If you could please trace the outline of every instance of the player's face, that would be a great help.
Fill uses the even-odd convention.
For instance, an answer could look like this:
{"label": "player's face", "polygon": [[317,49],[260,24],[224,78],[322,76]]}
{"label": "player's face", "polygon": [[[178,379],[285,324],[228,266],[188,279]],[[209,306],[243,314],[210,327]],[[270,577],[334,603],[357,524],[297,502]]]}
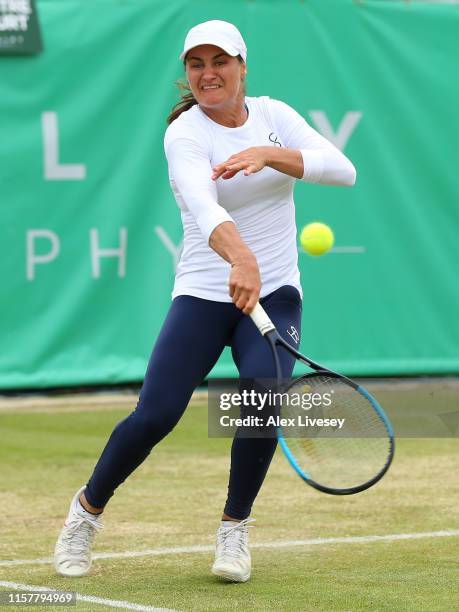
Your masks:
{"label": "player's face", "polygon": [[217,46],[211,45],[201,45],[189,50],[186,59],[186,72],[191,90],[195,98],[201,106],[211,108],[222,108],[233,103],[239,98],[243,96],[243,83],[246,72],[245,64],[240,62],[237,58],[230,56]]}

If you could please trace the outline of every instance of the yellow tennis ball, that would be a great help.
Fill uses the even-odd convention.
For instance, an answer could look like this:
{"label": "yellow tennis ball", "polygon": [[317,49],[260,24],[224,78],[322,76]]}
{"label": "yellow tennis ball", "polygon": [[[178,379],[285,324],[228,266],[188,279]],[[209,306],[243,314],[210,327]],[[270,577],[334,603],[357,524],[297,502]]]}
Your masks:
{"label": "yellow tennis ball", "polygon": [[304,250],[311,255],[316,256],[323,255],[331,249],[334,243],[334,235],[330,227],[320,222],[314,222],[303,227],[300,236],[300,242]]}

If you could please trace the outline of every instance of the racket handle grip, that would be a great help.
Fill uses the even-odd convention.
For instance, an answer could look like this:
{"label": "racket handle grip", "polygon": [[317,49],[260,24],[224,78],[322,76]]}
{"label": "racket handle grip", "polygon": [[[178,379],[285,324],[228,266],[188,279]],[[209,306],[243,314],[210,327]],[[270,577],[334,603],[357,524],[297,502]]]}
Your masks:
{"label": "racket handle grip", "polygon": [[267,333],[275,329],[274,325],[267,314],[258,301],[250,316],[262,335],[264,336]]}

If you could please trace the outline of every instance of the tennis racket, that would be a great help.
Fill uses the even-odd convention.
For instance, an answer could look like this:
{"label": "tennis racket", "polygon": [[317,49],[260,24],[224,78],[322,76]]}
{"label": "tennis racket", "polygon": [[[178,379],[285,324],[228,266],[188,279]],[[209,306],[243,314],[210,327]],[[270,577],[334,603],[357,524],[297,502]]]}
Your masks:
{"label": "tennis racket", "polygon": [[[258,303],[250,316],[257,327],[269,344],[275,362],[277,390],[281,400],[275,410],[280,424],[276,424],[276,433],[282,449],[292,467],[307,484],[322,492],[337,495],[355,494],[371,487],[381,479],[390,467],[394,453],[394,437],[392,425],[381,407],[366,389],[350,379],[327,369],[304,356],[288,344],[280,335],[262,306]],[[282,371],[278,353],[280,346],[313,371],[285,384],[282,379]],[[299,402],[298,398],[308,398],[307,408]]]}

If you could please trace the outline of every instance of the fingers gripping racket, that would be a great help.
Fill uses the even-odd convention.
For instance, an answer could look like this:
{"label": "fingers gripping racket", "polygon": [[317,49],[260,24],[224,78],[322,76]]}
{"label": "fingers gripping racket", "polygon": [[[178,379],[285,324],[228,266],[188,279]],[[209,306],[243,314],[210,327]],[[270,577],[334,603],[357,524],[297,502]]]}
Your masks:
{"label": "fingers gripping racket", "polygon": [[[279,443],[290,464],[305,482],[322,492],[338,495],[354,494],[369,488],[382,478],[390,466],[394,453],[394,438],[392,426],[384,411],[366,389],[350,379],[327,369],[304,356],[288,344],[279,334],[263,307],[258,303],[250,316],[271,347],[276,370],[277,390],[281,392],[282,403],[276,409],[281,424],[276,427]],[[283,385],[281,365],[278,352],[280,346],[313,371]],[[294,396],[323,398],[320,404],[306,406],[286,400]],[[304,422],[310,423],[305,429]]]}

